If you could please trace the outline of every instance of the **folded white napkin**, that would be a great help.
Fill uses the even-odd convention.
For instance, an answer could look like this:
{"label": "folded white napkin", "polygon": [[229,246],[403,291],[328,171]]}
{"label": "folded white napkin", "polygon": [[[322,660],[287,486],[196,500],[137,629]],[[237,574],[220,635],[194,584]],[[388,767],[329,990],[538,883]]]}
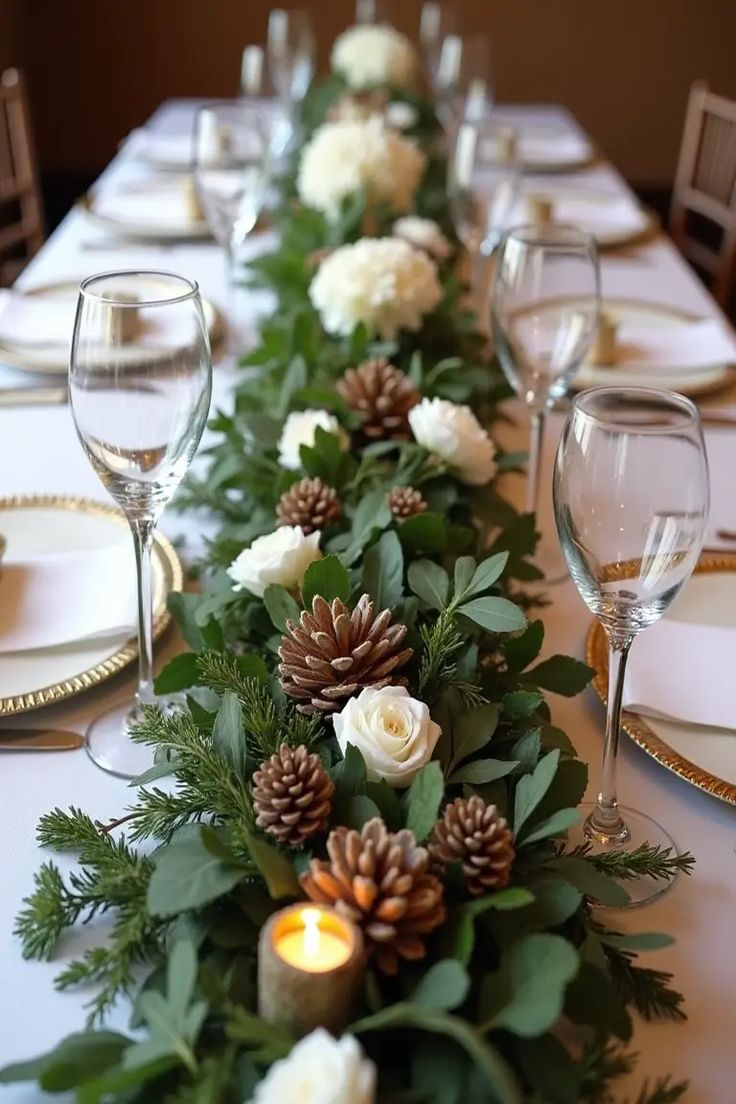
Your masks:
{"label": "folded white napkin", "polygon": [[664,617],[645,631],[634,641],[628,662],[623,699],[624,708],[636,713],[703,726],[736,729],[736,696],[733,690],[734,658],[736,654],[736,628],[687,623]]}
{"label": "folded white napkin", "polygon": [[677,326],[661,326],[639,322],[623,321],[619,326],[616,339],[617,351],[616,367],[631,370],[653,372],[660,369],[670,372],[675,369],[707,368],[730,363],[736,363],[736,338],[726,323],[718,319],[708,319]]}
{"label": "folded white napkin", "polygon": [[76,642],[134,634],[137,621],[137,606],[134,557],[128,542],[102,548],[28,556],[14,560],[11,540],[0,571],[0,654],[55,647]]}
{"label": "folded white napkin", "polygon": [[587,140],[573,133],[529,129],[531,130],[522,130],[519,136],[519,154],[522,162],[541,166],[549,164],[578,162],[588,160],[592,153],[592,148]]}
{"label": "folded white napkin", "polygon": [[76,307],[76,296],[56,297],[37,295],[25,295],[3,290],[0,294],[0,340],[10,343],[29,344],[53,343],[70,346]]}
{"label": "folded white napkin", "polygon": [[146,161],[162,164],[184,170],[191,166],[193,141],[192,133],[174,134],[157,134],[144,129],[137,129],[130,134],[125,145],[126,150],[136,157]]}

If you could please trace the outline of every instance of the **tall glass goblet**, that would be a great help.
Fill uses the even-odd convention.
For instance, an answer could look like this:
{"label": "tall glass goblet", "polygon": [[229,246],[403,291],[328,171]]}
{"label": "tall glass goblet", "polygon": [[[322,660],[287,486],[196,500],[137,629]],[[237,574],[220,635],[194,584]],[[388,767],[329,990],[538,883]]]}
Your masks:
{"label": "tall glass goblet", "polygon": [[208,416],[212,382],[211,352],[197,284],[192,280],[165,272],[119,271],[88,277],[81,285],[72,340],[69,380],[70,405],[80,442],[97,475],[127,517],[133,537],[138,578],[139,648],[139,677],[134,703],[113,709],[94,721],[87,732],[87,751],[98,767],[122,777],[135,777],[152,764],[150,750],[130,740],[129,725],[140,718],[142,705],[155,704],[153,685],[151,552],[156,523],[191,463]]}
{"label": "tall glass goblet", "polygon": [[267,44],[268,60],[273,82],[282,101],[292,106],[300,102],[306,94],[314,74],[316,49],[315,38],[309,13],[303,9],[273,9],[269,14]]}
{"label": "tall glass goblet", "polygon": [[[599,850],[634,848],[643,843],[676,848],[670,835],[645,813],[618,806],[616,776],[621,706],[627,657],[634,638],[662,616],[692,573],[703,544],[709,505],[708,466],[699,415],[693,403],[676,393],[648,389],[611,387],[583,392],[574,399],[557,453],[554,480],[555,515],[560,539],[571,576],[588,608],[603,626],[609,643],[607,718],[600,787],[597,799],[582,828],[583,838]],[[670,883],[641,879],[625,883],[634,904],[657,897]]]}
{"label": "tall glass goblet", "polygon": [[526,508],[527,512],[537,512],[545,413],[553,403],[564,395],[571,380],[587,355],[596,331],[600,306],[600,276],[596,244],[590,236],[573,227],[555,224],[516,226],[505,233],[500,247],[494,281],[492,308],[493,334],[502,368],[512,387],[528,408],[531,422]]}
{"label": "tall glass goblet", "polygon": [[278,172],[278,163],[288,149],[292,134],[292,124],[289,111],[279,97],[266,61],[266,51],[262,45],[250,44],[243,49],[240,79],[240,105],[244,116],[262,137],[270,154],[272,164]]}
{"label": "tall glass goblet", "polygon": [[426,0],[421,9],[419,33],[420,43],[426,70],[435,95],[439,90],[437,82],[439,61],[443,43],[447,36],[456,32],[458,25],[457,10],[453,4],[434,0]]}
{"label": "tall glass goblet", "polygon": [[491,67],[491,47],[488,39],[478,35],[464,36],[452,34],[446,36],[442,42],[436,69],[435,83],[438,100],[438,114],[452,142],[457,129],[462,121],[480,123],[487,120],[493,104],[493,89]]}

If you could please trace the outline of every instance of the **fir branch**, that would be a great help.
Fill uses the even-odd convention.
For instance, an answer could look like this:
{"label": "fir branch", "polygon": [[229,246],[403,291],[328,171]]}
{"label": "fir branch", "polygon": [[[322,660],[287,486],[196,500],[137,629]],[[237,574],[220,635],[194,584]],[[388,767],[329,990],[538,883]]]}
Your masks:
{"label": "fir branch", "polygon": [[586,858],[601,872],[615,879],[630,880],[647,876],[657,880],[670,880],[680,872],[690,876],[695,859],[691,853],[671,854],[672,849],[652,845],[644,844],[631,851],[612,851],[593,853],[591,845],[586,843],[575,848],[570,854]]}
{"label": "fir branch", "polygon": [[685,1081],[673,1083],[670,1077],[658,1078],[650,1091],[648,1082],[646,1082],[636,1100],[635,1104],[673,1104],[681,1098],[689,1086],[689,1082]]}
{"label": "fir branch", "polygon": [[95,822],[80,809],[73,806],[66,812],[57,807],[51,812],[42,816],[37,829],[37,840],[43,846],[48,846],[59,852],[70,850],[79,851],[87,845],[94,846],[99,835],[99,829]]}
{"label": "fir branch", "polygon": [[138,841],[151,838],[167,842],[180,827],[192,821],[199,821],[214,815],[200,793],[192,785],[179,788],[176,793],[167,793],[156,787],[140,791],[136,805],[129,815],[132,823],[130,835],[131,840]]}
{"label": "fir branch", "polygon": [[609,1090],[612,1082],[630,1074],[634,1069],[638,1055],[625,1050],[617,1044],[607,1044],[603,1039],[596,1039],[585,1047],[579,1063],[581,1074],[579,1086],[580,1098],[590,1104],[609,1104],[611,1098]]}
{"label": "fir branch", "polygon": [[452,680],[456,670],[455,658],[464,641],[455,625],[453,612],[449,609],[445,609],[431,626],[421,625],[420,632],[423,646],[419,677],[419,695],[423,700],[436,699]]}
{"label": "fir branch", "polygon": [[659,1018],[674,1020],[683,1020],[687,1018],[682,1006],[684,999],[683,995],[671,987],[672,973],[634,965],[635,954],[603,943],[603,948],[608,959],[612,980],[626,1004],[632,1004],[643,1017],[648,1020]]}
{"label": "fir branch", "polygon": [[57,867],[51,863],[44,863],[34,876],[35,889],[23,902],[25,906],[18,915],[14,927],[14,933],[21,939],[23,958],[47,960],[52,956],[55,947],[63,931],[75,923],[83,909],[83,904],[68,891]]}

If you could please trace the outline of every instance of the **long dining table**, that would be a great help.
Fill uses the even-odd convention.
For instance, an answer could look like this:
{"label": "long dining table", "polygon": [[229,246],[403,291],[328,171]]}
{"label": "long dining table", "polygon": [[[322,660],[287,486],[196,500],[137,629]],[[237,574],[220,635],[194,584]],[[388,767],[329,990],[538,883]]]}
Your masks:
{"label": "long dining table", "polygon": [[[632,1048],[641,1055],[635,1071],[621,1082],[620,1101],[635,1099],[641,1082],[669,1073],[689,1081],[688,1104],[732,1104],[736,1099],[736,964],[732,942],[736,912],[736,809],[674,776],[624,737],[620,757],[621,801],[647,811],[698,857],[694,872],[650,906],[615,917],[622,930],[666,931],[675,936],[674,946],[643,957],[645,964],[672,972],[686,999],[687,1022],[636,1022]],[[0,769],[0,1065],[42,1052],[85,1022],[85,991],[57,991],[52,981],[65,962],[105,934],[104,918],[63,939],[51,963],[25,962],[12,925],[44,856],[35,836],[38,817],[56,806],[79,806],[103,821],[121,815],[132,795],[125,782],[102,773],[82,750],[49,755],[15,754],[2,756]],[[147,268],[167,270],[193,277],[226,318],[245,347],[252,338],[257,317],[270,308],[267,294],[253,291],[233,301],[222,251],[211,241],[154,244],[117,238],[95,224],[81,207],[73,208],[25,270],[19,286],[27,288],[114,269]],[[106,497],[78,442],[68,405],[0,405],[0,496],[44,494],[81,495],[102,501]],[[718,317],[718,307],[663,232],[646,240],[601,254],[602,294],[665,304],[703,318]],[[712,480],[712,513],[707,544],[716,545],[718,528],[736,529],[736,426],[706,428]],[[590,617],[571,580],[551,587],[544,611],[545,653],[563,652],[583,658]],[[552,698],[554,722],[566,730],[590,768],[590,793],[595,791],[602,745],[604,711],[592,688],[575,698]],[[84,732],[91,719],[133,691],[134,671],[130,668],[101,686],[20,719]],[[546,188],[579,186],[615,197],[631,194],[618,172],[601,156],[591,166],[539,180]],[[552,106],[499,107],[499,117],[515,125],[546,125],[580,134],[577,124],[564,109]],[[151,174],[125,141],[97,185],[120,189]],[[164,103],[145,126],[161,134],[190,133],[196,102],[179,100]],[[543,491],[539,517],[542,533],[552,537],[551,464],[564,415],[552,413],[543,461]],[[208,521],[168,510],[160,526],[167,535],[184,539],[185,554],[195,555]],[[226,407],[239,371],[232,352],[220,352],[215,362],[213,407]],[[700,400],[702,409],[736,416],[736,383]],[[25,1104],[46,1098],[31,1084],[0,1089],[0,1101]],[[527,437],[522,412],[511,406],[515,422],[509,443],[524,449]],[[183,645],[172,631],[156,649],[159,665]],[[120,1000],[109,1018],[110,1026],[125,1028],[129,1008]],[[0,367],[0,387],[20,386],[22,379]],[[274,244],[271,233],[256,234],[251,247],[258,251]],[[511,497],[521,494],[521,479],[511,476],[507,488]],[[57,856],[62,872],[72,868],[74,859]]]}

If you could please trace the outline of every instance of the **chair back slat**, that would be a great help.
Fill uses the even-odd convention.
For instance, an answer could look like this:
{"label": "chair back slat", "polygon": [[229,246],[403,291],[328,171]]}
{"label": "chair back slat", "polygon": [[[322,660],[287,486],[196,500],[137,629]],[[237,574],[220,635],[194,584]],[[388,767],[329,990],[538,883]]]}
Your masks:
{"label": "chair back slat", "polygon": [[[711,93],[707,84],[701,80],[691,86],[675,180],[670,221],[670,232],[680,251],[694,264],[712,276],[711,291],[721,306],[726,307],[730,302],[736,270],[736,102]],[[714,224],[713,230],[720,239],[717,249],[712,239],[707,242],[699,241],[689,224],[692,213]]]}
{"label": "chair back slat", "polygon": [[18,252],[21,251],[20,263],[28,259],[40,248],[44,239],[43,212],[39,185],[37,164],[32,136],[28,103],[23,75],[16,69],[7,69],[0,76],[0,284],[9,282],[9,277],[16,274],[19,266]]}

